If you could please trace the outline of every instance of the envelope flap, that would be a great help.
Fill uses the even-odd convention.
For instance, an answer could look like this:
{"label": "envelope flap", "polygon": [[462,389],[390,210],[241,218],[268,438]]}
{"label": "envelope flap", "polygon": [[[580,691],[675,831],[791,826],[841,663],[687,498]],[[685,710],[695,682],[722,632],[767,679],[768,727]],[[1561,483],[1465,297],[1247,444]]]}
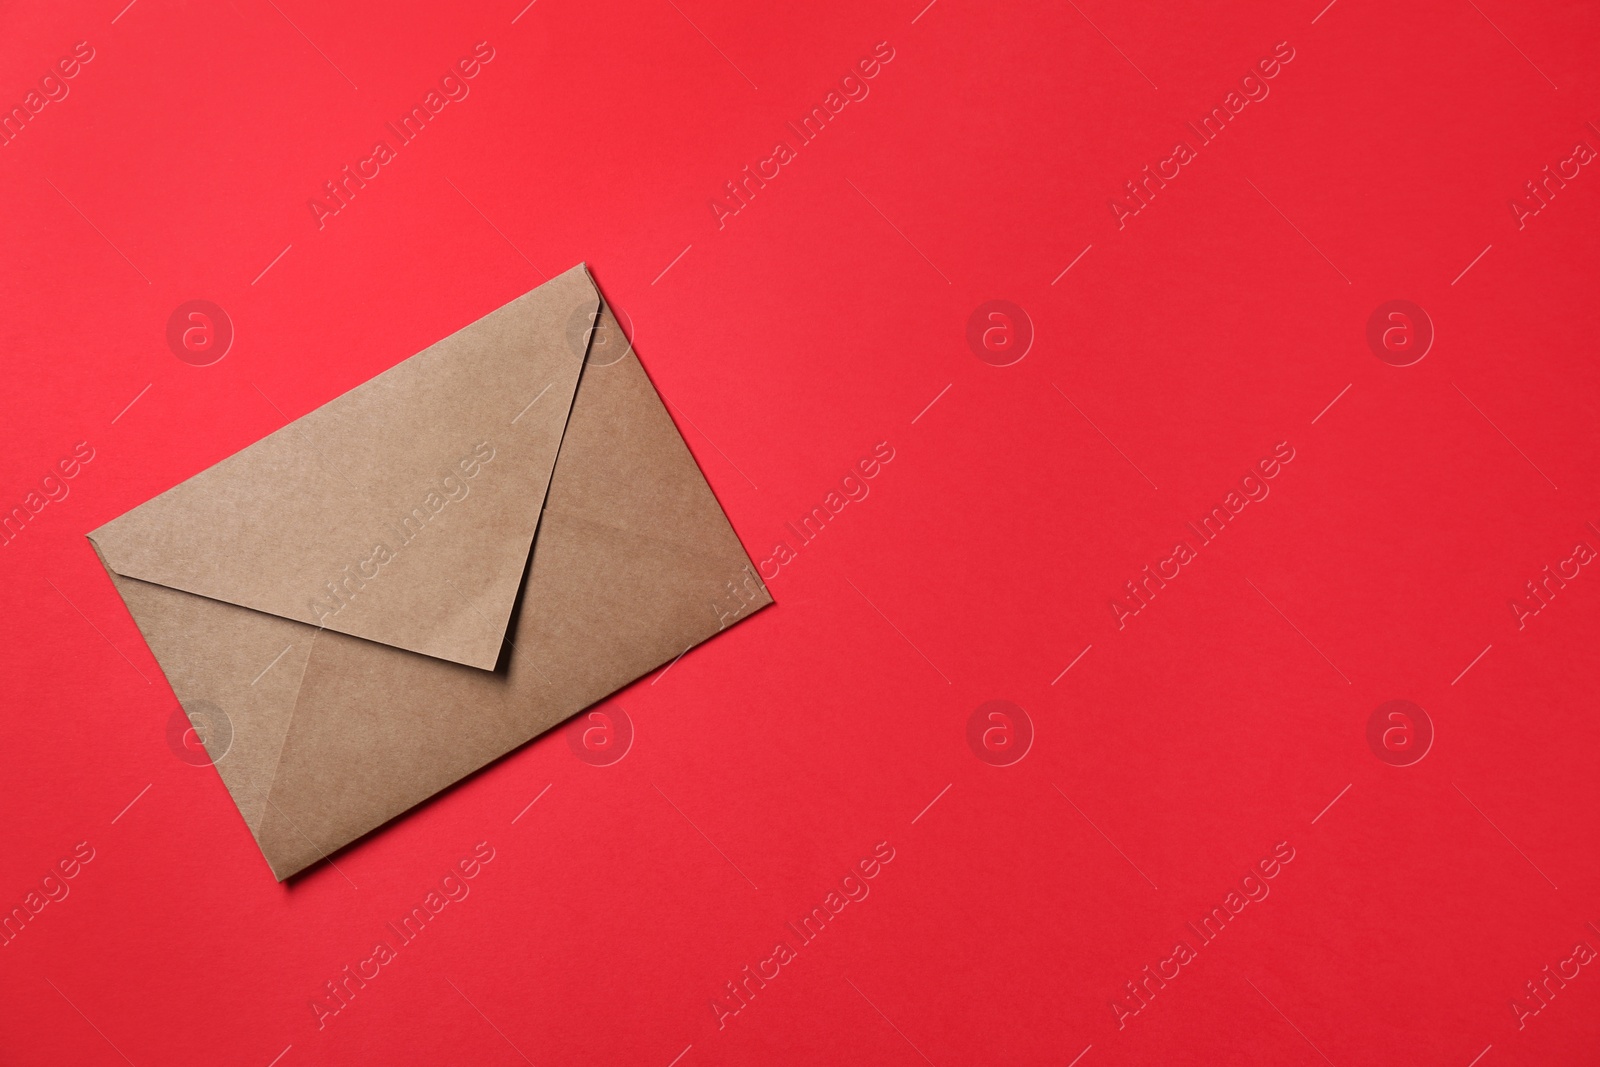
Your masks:
{"label": "envelope flap", "polygon": [[474,667],[492,670],[498,658],[571,406],[599,296],[581,264],[90,534],[107,565],[116,573]]}

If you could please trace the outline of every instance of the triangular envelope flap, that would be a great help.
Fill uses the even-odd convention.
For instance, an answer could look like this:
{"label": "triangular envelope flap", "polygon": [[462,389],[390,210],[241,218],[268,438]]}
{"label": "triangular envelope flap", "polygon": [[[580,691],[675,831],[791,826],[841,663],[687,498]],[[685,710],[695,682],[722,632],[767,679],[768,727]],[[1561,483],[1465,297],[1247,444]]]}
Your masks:
{"label": "triangular envelope flap", "polygon": [[[630,354],[616,364],[587,366],[575,400],[528,573],[507,672],[490,674],[433,664],[364,643],[324,635],[311,656],[257,840],[280,880],[308,866],[469,774],[771,602],[720,506],[638,361]],[[617,330],[608,309],[602,308],[600,329]]]}
{"label": "triangular envelope flap", "polygon": [[580,373],[587,333],[600,298],[581,264],[90,534],[115,573],[488,670],[497,661]]}
{"label": "triangular envelope flap", "polygon": [[[582,408],[574,407],[559,462],[585,475],[563,478],[546,500],[546,510],[687,547],[708,558],[738,557],[741,566],[748,563],[743,548],[661,398],[629,345],[625,358],[611,365],[586,368]],[[612,311],[602,303],[596,325],[596,338],[608,338],[604,352],[628,344]]]}

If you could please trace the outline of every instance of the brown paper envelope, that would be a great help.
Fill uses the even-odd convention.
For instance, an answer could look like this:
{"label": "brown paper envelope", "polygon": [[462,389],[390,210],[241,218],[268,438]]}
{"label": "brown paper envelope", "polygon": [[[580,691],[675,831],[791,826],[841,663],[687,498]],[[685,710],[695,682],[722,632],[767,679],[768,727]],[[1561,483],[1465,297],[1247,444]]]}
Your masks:
{"label": "brown paper envelope", "polygon": [[[580,266],[91,535],[112,578],[207,747],[276,876],[285,879],[772,601],[620,329]],[[466,479],[467,495],[444,505],[331,615],[326,594],[321,628],[294,612],[297,585],[318,574],[288,547],[271,542],[270,569],[205,557],[237,550],[207,537],[204,524],[227,520],[216,500],[249,501],[254,516],[272,515],[274,497],[312,495],[330,508],[319,526],[307,519],[296,530],[360,530],[395,499],[357,490],[330,500],[320,458],[363,431],[349,414],[310,423],[364,389],[395,399],[344,408],[436,440],[432,452],[407,440],[401,464],[412,475],[459,456],[449,434],[513,443]],[[407,501],[407,481],[363,445],[374,460],[364,479]],[[216,472],[282,435],[269,459],[235,465],[259,487],[244,490]],[[434,388],[414,387],[424,372],[406,371],[397,385],[379,384],[424,357],[457,366],[428,368]],[[522,546],[504,613],[497,596],[510,542]],[[529,553],[516,494],[534,496],[537,536]],[[506,482],[483,517],[469,510],[496,473]],[[535,467],[553,423],[559,448],[540,475]],[[431,569],[390,570],[425,546]],[[594,347],[587,350],[586,308],[600,308]],[[494,652],[472,643],[500,620]],[[389,619],[377,605],[381,590],[389,610],[419,617]],[[561,360],[572,363],[573,386],[564,386]],[[311,553],[319,565],[340,557],[325,550]],[[429,408],[463,418],[433,421]],[[464,612],[484,614],[476,628]]]}
{"label": "brown paper envelope", "polygon": [[[113,573],[488,670],[495,666],[584,359],[567,340],[569,321],[593,313],[600,299],[583,267],[577,267],[96,530],[90,537]],[[371,560],[378,543],[392,550],[391,562]],[[474,458],[493,456],[472,475]]]}

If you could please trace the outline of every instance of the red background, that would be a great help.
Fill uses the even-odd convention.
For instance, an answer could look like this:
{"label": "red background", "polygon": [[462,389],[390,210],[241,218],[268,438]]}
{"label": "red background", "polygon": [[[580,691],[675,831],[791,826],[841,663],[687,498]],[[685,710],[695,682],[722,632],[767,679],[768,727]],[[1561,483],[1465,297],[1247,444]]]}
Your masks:
{"label": "red background", "polygon": [[[1508,201],[1582,139],[1595,149],[1597,14],[1582,3],[1420,2],[991,5],[950,0],[791,6],[699,0],[318,5],[296,0],[11,6],[0,20],[0,99],[10,108],[81,39],[96,55],[0,155],[4,288],[0,506],[14,507],[82,440],[96,456],[1,554],[0,904],[12,908],[81,840],[96,856],[0,955],[0,1062],[675,1064],[1592,1064],[1600,1037],[1600,974],[1586,967],[1520,1029],[1510,1002],[1582,940],[1600,948],[1593,694],[1600,582],[1587,568],[1521,629],[1508,603],[1581,540],[1597,547],[1595,292],[1600,178],[1587,166],[1521,229]],[[881,441],[896,457],[770,584],[778,604],[614,698],[637,732],[622,761],[592,767],[558,733],[540,740],[286,886],[274,882],[214,770],[177,759],[165,732],[176,701],[82,535],[581,260],[631,322],[638,351],[755,560]],[[1270,490],[1120,630],[1108,603],[1281,440],[1296,451]],[[456,861],[486,839],[497,856],[426,932],[321,1028],[310,1004]],[[482,40],[496,56],[423,133],[320,230],[306,203]],[[1110,201],[1283,40],[1295,51],[1269,88],[1120,231]],[[709,202],[882,41],[895,56],[819,137],[720,229]],[[896,855],[855,902],[721,1028],[711,1002],[882,840]],[[1282,841],[1296,856],[1218,938],[1122,1027],[1110,1003]],[[1425,360],[1397,369],[1367,347],[1367,317],[1391,298],[1419,303],[1438,333]],[[167,348],[167,316],[197,297],[223,306],[237,333],[226,359],[195,368]],[[1367,718],[1392,698],[1424,707],[1437,736],[1421,763],[1391,767],[1367,745]],[[1024,308],[1037,336],[1021,362],[996,368],[967,347],[968,317],[991,298]],[[996,768],[968,748],[968,716],[995,698],[1021,705],[1036,735],[1023,761]]]}

